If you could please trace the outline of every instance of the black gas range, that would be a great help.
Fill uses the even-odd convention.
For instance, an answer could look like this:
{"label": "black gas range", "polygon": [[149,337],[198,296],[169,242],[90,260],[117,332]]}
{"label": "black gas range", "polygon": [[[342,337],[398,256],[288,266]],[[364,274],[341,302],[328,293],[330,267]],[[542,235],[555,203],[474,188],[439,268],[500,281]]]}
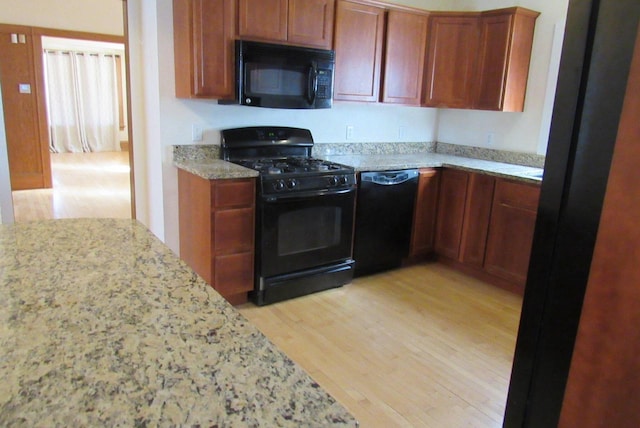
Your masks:
{"label": "black gas range", "polygon": [[246,167],[260,171],[260,194],[274,197],[288,195],[298,195],[309,192],[322,193],[329,193],[338,190],[347,189],[354,185],[355,177],[353,168],[320,159],[309,157],[288,157],[284,158],[239,160],[234,162]]}
{"label": "black gas range", "polygon": [[351,281],[353,274],[352,243],[355,207],[356,179],[354,168],[312,157],[313,137],[308,129],[282,127],[248,127],[222,130],[221,158],[261,172],[257,180],[255,286],[250,296],[259,306],[343,285]]}

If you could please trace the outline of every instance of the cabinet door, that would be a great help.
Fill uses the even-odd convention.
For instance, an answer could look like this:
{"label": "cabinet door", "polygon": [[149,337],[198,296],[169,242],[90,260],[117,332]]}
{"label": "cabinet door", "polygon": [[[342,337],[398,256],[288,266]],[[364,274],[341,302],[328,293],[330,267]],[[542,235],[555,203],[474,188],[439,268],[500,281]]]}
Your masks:
{"label": "cabinet door", "polygon": [[427,57],[426,84],[424,105],[434,107],[471,108],[473,100],[473,83],[475,75],[478,41],[479,35],[477,14],[466,14],[440,15],[429,16],[429,33]]}
{"label": "cabinet door", "polygon": [[238,33],[240,37],[258,38],[276,41],[287,41],[287,24],[288,0],[238,0],[238,6],[239,22]]}
{"label": "cabinet door", "polygon": [[333,42],[333,33],[335,0],[289,0],[287,39],[290,43],[310,46],[327,49],[331,49]]}
{"label": "cabinet door", "polygon": [[479,109],[509,111],[523,111],[535,24],[536,19],[539,13],[522,8],[510,8],[497,11],[486,12],[480,20],[481,32],[481,40],[479,49],[478,70],[478,76],[474,108]]}
{"label": "cabinet door", "polygon": [[235,78],[234,64],[235,4],[234,0],[173,0],[174,24],[174,45],[176,85],[176,96],[184,98],[234,98]]}
{"label": "cabinet door", "polygon": [[437,210],[438,196],[439,175],[436,169],[429,168],[420,170],[418,186],[416,197],[410,251],[410,257],[415,258],[427,256],[433,252],[433,248]]}
{"label": "cabinet door", "polygon": [[533,185],[529,185],[503,180],[497,180],[496,185],[487,244],[485,264],[485,269],[492,274],[507,280],[521,287],[525,286],[535,225],[540,188]]}
{"label": "cabinet door", "polygon": [[465,214],[465,207],[469,174],[463,171],[448,169],[443,169],[441,176],[440,189],[438,201],[438,209],[435,240],[435,250],[437,254],[456,260],[458,259],[462,234],[463,223]]}
{"label": "cabinet door", "polygon": [[2,86],[2,99],[4,107],[4,117],[10,177],[12,190],[51,188],[51,174],[48,144],[48,129],[42,89],[43,70],[41,56],[42,49],[39,37],[33,37],[31,27],[0,25],[0,82]]}
{"label": "cabinet door", "polygon": [[209,284],[213,284],[213,278],[211,268],[213,254],[212,233],[212,221],[211,203],[212,185],[210,181],[178,168],[179,234],[180,258],[184,261]]}
{"label": "cabinet door", "polygon": [[336,58],[334,100],[344,100],[376,102],[379,96],[381,65],[384,29],[384,9],[345,1],[338,1],[336,16],[335,43]]}
{"label": "cabinet door", "polygon": [[253,277],[254,263],[253,252],[218,256],[214,260],[214,289],[232,304],[240,304],[247,301],[247,293],[254,288]]}
{"label": "cabinet door", "polygon": [[216,255],[252,251],[254,246],[254,210],[252,206],[248,208],[227,210],[222,210],[215,212],[213,226],[214,230],[213,235],[215,250]]}
{"label": "cabinet door", "polygon": [[477,91],[474,107],[479,109],[500,110],[502,106],[506,71],[511,29],[513,18],[511,14],[503,15],[482,17],[480,21],[481,29],[481,40],[479,52]]}
{"label": "cabinet door", "polygon": [[412,105],[420,105],[421,101],[424,64],[427,36],[427,15],[422,15],[393,10],[388,13],[383,93],[382,102]]}
{"label": "cabinet door", "polygon": [[495,178],[486,174],[471,173],[469,177],[467,196],[465,211],[465,217],[463,226],[459,260],[464,263],[475,267],[482,268],[484,263],[486,245],[492,206],[495,183]]}

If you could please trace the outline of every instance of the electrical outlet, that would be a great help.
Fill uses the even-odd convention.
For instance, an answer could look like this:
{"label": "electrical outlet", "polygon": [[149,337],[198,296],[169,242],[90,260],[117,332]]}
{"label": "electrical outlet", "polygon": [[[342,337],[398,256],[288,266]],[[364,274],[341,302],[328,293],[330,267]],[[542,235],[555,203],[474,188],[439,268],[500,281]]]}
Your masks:
{"label": "electrical outlet", "polygon": [[354,127],[350,125],[349,124],[346,128],[346,139],[349,140],[353,139],[354,131]]}
{"label": "electrical outlet", "polygon": [[491,132],[490,131],[487,135],[487,140],[486,142],[487,146],[493,146],[495,143],[495,133]]}
{"label": "electrical outlet", "polygon": [[203,140],[203,131],[202,127],[196,124],[192,124],[192,141],[195,142],[199,142]]}
{"label": "electrical outlet", "polygon": [[398,138],[401,142],[402,141],[406,138],[406,126],[399,126],[398,131]]}

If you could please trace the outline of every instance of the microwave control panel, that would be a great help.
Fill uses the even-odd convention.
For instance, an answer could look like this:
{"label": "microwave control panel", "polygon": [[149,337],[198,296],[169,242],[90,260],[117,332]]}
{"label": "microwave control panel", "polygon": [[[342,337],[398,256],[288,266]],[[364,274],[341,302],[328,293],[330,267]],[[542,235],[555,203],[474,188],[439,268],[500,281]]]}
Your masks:
{"label": "microwave control panel", "polygon": [[332,92],[331,84],[332,82],[332,74],[330,70],[322,69],[318,69],[317,74],[317,91],[316,96],[320,99],[327,99],[331,98]]}

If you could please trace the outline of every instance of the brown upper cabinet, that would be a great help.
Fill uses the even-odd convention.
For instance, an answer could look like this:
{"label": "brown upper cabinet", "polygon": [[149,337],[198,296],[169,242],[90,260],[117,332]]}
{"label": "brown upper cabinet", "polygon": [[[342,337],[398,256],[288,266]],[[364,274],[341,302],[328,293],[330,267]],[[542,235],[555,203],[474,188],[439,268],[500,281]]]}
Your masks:
{"label": "brown upper cabinet", "polygon": [[485,12],[480,19],[481,39],[478,62],[478,83],[473,108],[487,110],[495,110],[517,112],[523,111],[533,38],[535,22],[540,13],[517,7],[507,9]]}
{"label": "brown upper cabinet", "polygon": [[535,22],[539,13],[519,7],[476,13],[434,13],[430,16],[427,55],[427,69],[425,76],[424,105],[434,107],[469,108],[488,110],[513,111],[523,111]]}
{"label": "brown upper cabinet", "polygon": [[425,76],[425,94],[424,105],[432,107],[439,107],[462,108],[469,107],[472,103],[473,84],[475,77],[478,40],[478,15],[474,13],[450,13],[434,13],[429,18],[429,35],[427,51],[427,68]]}
{"label": "brown upper cabinet", "polygon": [[432,12],[374,1],[358,0],[238,0],[173,0],[176,85],[176,97],[234,99],[235,76],[234,39],[239,38],[336,50],[336,59],[333,96],[336,101],[382,102],[398,104],[508,111],[523,111],[535,22],[539,13],[518,7],[482,12]]}
{"label": "brown upper cabinet", "polygon": [[420,105],[422,93],[427,34],[428,15],[407,12],[396,10],[390,10],[387,15],[386,52],[383,78],[382,97],[382,102],[410,105]]}
{"label": "brown upper cabinet", "polygon": [[364,101],[373,102],[378,101],[379,94],[385,20],[385,9],[379,7],[366,5],[347,1],[338,1],[336,13],[335,41],[336,63],[335,69],[334,100]]}
{"label": "brown upper cabinet", "polygon": [[236,15],[236,0],[173,0],[175,72],[175,91],[177,97],[188,98],[215,98],[226,99],[233,98],[235,89],[234,54],[234,43]]}
{"label": "brown upper cabinet", "polygon": [[332,48],[335,0],[238,0],[238,37],[268,41],[289,43],[327,49]]}
{"label": "brown upper cabinet", "polygon": [[424,63],[427,31],[427,13],[397,9],[386,9],[378,3],[371,5],[343,0],[338,2],[337,11],[335,37],[336,65],[334,99],[340,100],[395,103],[409,105],[420,105],[421,101]]}

